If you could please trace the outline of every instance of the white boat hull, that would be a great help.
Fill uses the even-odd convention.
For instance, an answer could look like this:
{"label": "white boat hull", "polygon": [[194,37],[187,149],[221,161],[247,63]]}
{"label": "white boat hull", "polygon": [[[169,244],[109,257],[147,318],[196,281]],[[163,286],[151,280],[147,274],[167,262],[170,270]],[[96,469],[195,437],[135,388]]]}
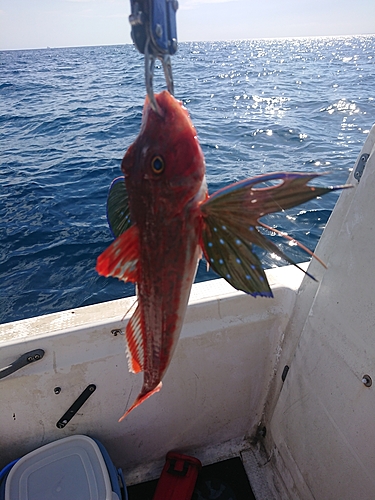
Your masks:
{"label": "white boat hull", "polygon": [[[125,353],[124,329],[131,313],[122,322],[122,318],[135,299],[131,298],[1,325],[2,365],[8,364],[25,352],[37,349],[45,350],[44,358],[1,380],[2,398],[0,428],[3,452],[1,456],[2,464],[52,440],[75,433],[86,434],[100,439],[109,451],[114,462],[130,473],[134,467],[142,477],[161,465],[168,450],[177,448],[185,452],[214,447],[235,439],[236,446],[254,433],[261,419],[266,396],[280,348],[280,342],[292,311],[302,272],[286,267],[268,271],[275,299],[253,298],[235,290],[222,279],[194,285],[179,344],[160,391],[127,417],[121,424],[118,420],[139,391],[143,376],[129,373]],[[90,383],[98,387],[64,429],[58,429],[55,424]],[[230,456],[234,452],[229,449],[221,455]],[[207,461],[215,459],[208,452]],[[61,393],[55,394],[55,388],[61,388]]]}

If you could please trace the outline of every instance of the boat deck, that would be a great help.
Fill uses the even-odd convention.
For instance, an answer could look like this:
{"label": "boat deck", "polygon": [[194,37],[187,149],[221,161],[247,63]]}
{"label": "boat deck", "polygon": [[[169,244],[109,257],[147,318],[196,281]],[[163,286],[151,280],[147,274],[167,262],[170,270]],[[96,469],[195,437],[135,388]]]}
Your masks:
{"label": "boat deck", "polygon": [[[237,457],[203,467],[199,474],[193,495],[192,500],[209,500],[213,499],[218,500],[256,500],[254,495],[241,459]],[[155,480],[132,486],[128,488],[128,496],[129,500],[152,500],[158,480]]]}

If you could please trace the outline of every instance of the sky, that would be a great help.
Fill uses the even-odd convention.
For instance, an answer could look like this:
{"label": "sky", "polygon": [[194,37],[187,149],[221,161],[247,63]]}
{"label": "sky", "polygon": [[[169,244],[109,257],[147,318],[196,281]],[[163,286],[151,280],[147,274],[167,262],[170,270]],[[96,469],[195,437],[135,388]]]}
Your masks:
{"label": "sky", "polygon": [[[364,34],[375,34],[375,0],[179,0],[179,9],[177,15],[178,41],[228,40],[241,39]],[[130,12],[130,0],[0,0],[0,50],[77,46],[104,45],[131,43],[128,19]]]}

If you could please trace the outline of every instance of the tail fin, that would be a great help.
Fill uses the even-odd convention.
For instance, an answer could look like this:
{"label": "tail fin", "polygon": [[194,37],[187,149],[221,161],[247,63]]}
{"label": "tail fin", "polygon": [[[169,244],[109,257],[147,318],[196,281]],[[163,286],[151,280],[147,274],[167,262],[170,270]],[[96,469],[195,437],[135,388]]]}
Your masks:
{"label": "tail fin", "polygon": [[131,407],[124,414],[119,420],[119,422],[120,422],[125,419],[126,416],[134,409],[140,405],[147,399],[154,394],[160,391],[160,390],[162,386],[162,382],[160,382],[155,388],[150,391],[146,393],[141,392]]}

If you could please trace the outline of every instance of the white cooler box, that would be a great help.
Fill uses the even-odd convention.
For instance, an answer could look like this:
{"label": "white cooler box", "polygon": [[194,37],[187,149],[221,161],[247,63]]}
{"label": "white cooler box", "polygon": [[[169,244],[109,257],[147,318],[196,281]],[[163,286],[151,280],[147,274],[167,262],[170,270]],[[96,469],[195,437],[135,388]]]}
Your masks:
{"label": "white cooler box", "polygon": [[9,473],[5,474],[0,489],[0,500],[127,500],[126,487],[123,478],[121,469],[116,469],[103,445],[87,436],[83,435],[77,435],[58,440],[36,449],[23,457],[10,467]]}

